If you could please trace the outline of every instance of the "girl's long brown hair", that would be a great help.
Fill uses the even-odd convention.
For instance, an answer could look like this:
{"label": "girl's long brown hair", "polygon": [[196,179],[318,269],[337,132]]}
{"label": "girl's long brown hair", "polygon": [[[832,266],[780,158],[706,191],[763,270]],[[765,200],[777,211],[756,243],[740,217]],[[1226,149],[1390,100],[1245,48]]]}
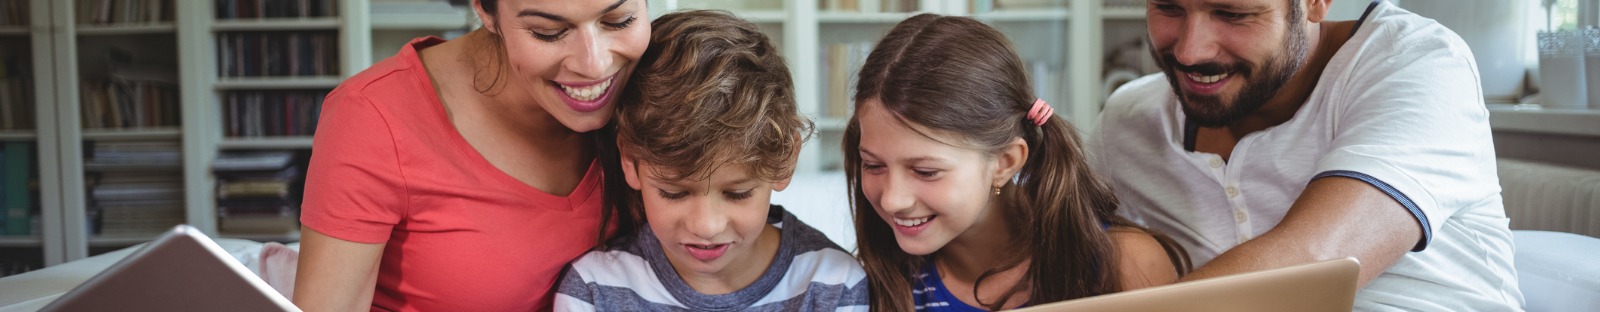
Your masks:
{"label": "girl's long brown hair", "polygon": [[1020,58],[1004,35],[991,27],[970,18],[920,14],[897,24],[873,49],[859,73],[855,96],[856,114],[847,125],[843,144],[846,173],[851,193],[860,259],[868,275],[873,311],[910,311],[914,309],[910,291],[917,282],[912,275],[932,263],[899,249],[891,229],[876,213],[861,188],[860,126],[861,102],[876,98],[885,109],[903,122],[957,135],[971,147],[996,156],[1013,139],[1021,137],[1029,147],[1029,154],[1016,179],[1002,187],[1001,206],[1016,245],[1003,256],[1004,264],[987,270],[976,282],[1028,261],[1025,278],[992,303],[982,302],[986,309],[999,310],[1006,299],[1024,291],[1033,305],[1121,291],[1108,228],[1129,227],[1143,230],[1159,240],[1182,275],[1189,267],[1186,253],[1166,236],[1145,229],[1115,214],[1118,202],[1109,186],[1087,168],[1075,129],[1061,118],[1052,116],[1042,127],[1025,118],[1035,99]]}

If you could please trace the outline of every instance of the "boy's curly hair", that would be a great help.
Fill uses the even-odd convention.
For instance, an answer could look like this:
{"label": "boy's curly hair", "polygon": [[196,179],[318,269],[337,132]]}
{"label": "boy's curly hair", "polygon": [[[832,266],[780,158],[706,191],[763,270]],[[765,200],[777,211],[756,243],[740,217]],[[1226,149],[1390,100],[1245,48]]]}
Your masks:
{"label": "boy's curly hair", "polygon": [[792,79],[785,61],[766,35],[753,24],[723,11],[697,10],[669,13],[655,20],[649,45],[632,74],[632,82],[622,92],[616,120],[618,145],[622,154],[671,172],[650,172],[657,177],[670,180],[702,180],[722,165],[746,166],[755,178],[777,182],[792,175],[797,153],[812,132],[813,124],[797,112]]}

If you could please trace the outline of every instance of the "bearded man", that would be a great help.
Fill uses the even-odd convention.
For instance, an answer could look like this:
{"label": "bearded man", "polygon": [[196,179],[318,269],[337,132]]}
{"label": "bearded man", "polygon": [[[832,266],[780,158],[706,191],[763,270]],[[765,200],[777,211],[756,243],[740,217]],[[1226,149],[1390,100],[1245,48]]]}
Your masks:
{"label": "bearded man", "polygon": [[1458,35],[1437,23],[1381,0],[1371,3],[1358,21],[1325,21],[1332,0],[1148,0],[1147,13],[1151,52],[1164,72],[1130,82],[1112,94],[1090,143],[1091,164],[1114,185],[1127,217],[1170,235],[1186,248],[1197,267],[1184,281],[1354,256],[1361,264],[1356,310],[1465,311],[1519,311],[1523,302],[1514,271],[1512,238],[1502,204],[1489,123],[1474,57]]}

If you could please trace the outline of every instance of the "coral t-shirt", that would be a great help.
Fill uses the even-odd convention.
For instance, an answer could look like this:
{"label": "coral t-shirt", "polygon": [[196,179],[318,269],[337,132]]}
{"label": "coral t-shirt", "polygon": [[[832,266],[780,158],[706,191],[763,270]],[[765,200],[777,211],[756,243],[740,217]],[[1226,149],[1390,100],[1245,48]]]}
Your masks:
{"label": "coral t-shirt", "polygon": [[602,196],[601,169],[593,162],[578,186],[567,196],[555,196],[528,185],[495,168],[465,141],[450,122],[416,51],[444,41],[430,37],[412,40],[399,53],[342,82],[326,99],[314,142],[301,217],[303,225],[335,238],[364,243],[385,243],[371,310],[438,311],[521,311],[550,309],[555,282],[563,266],[592,247],[598,230]]}

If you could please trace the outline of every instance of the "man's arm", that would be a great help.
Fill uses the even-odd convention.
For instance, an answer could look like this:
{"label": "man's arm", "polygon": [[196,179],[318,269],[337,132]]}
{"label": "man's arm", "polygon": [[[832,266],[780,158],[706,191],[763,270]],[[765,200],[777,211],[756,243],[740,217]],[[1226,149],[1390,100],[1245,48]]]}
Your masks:
{"label": "man's arm", "polygon": [[1358,285],[1363,287],[1379,275],[1415,246],[1422,237],[1422,228],[1415,216],[1398,202],[1376,187],[1361,180],[1338,176],[1331,176],[1313,180],[1298,198],[1278,225],[1262,235],[1228,250],[1179,281],[1187,281],[1276,268],[1353,256],[1362,264]]}

